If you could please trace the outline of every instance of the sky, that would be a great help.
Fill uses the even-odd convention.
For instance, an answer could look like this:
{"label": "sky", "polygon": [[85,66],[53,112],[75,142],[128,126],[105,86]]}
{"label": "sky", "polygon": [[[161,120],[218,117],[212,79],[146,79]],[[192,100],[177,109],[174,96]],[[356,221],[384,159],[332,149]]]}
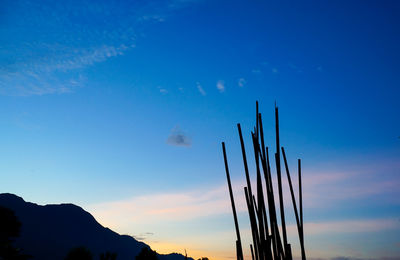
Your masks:
{"label": "sky", "polygon": [[[0,11],[0,192],[9,192],[41,205],[52,203],[75,203],[88,211],[102,224],[122,234],[132,235],[161,253],[180,252],[196,258],[203,256],[218,260],[235,258],[235,233],[220,142],[225,141],[245,251],[245,258],[249,259],[250,230],[243,191],[245,181],[236,124],[241,123],[248,152],[252,146],[250,132],[255,124],[255,101],[259,100],[267,145],[274,147],[274,104],[279,107],[282,144],[286,150],[292,173],[296,171],[296,159],[302,159],[306,253],[310,259],[400,259],[400,77],[400,1],[245,1],[231,0],[97,1],[83,0],[60,1],[2,0]],[[287,208],[288,236],[296,257],[300,255],[292,208]],[[285,179],[284,198],[290,199]],[[255,176],[254,168],[250,168],[253,180]]]}

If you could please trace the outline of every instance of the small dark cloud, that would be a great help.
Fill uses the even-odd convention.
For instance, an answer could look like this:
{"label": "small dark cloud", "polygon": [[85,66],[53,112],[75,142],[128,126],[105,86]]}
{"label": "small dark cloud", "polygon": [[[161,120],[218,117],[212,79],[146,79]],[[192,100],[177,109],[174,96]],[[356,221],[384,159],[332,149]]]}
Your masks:
{"label": "small dark cloud", "polygon": [[149,236],[153,236],[155,234],[152,232],[146,232],[142,233],[138,234],[140,235],[135,235],[133,236],[136,240],[141,241],[146,240]]}
{"label": "small dark cloud", "polygon": [[133,236],[136,240],[141,241],[142,241],[146,239],[145,237],[135,235]]}
{"label": "small dark cloud", "polygon": [[175,146],[181,146],[190,147],[191,145],[191,141],[189,137],[183,132],[178,128],[180,127],[174,127],[176,128],[172,129],[171,133],[168,138],[167,140],[167,144]]}

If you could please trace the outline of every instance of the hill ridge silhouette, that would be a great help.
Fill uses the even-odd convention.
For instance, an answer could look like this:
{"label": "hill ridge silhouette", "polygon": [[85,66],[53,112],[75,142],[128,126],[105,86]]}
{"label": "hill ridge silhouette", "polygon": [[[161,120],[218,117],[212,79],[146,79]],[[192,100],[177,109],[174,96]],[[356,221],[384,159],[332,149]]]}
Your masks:
{"label": "hill ridge silhouette", "polygon": [[[96,260],[100,254],[107,251],[114,252],[118,254],[117,260],[134,260],[136,255],[145,247],[150,247],[143,242],[137,241],[134,237],[127,235],[121,235],[102,225],[88,212],[79,206],[71,203],[40,205],[30,202],[26,202],[23,198],[11,193],[0,193],[0,206],[6,207],[12,209],[22,224],[20,236],[15,241],[16,246],[23,249],[24,253],[32,255],[33,259],[48,260],[64,259],[70,249],[79,246],[85,246],[92,252]],[[158,254],[159,260],[183,260],[184,256],[176,253],[172,253],[167,255]]]}

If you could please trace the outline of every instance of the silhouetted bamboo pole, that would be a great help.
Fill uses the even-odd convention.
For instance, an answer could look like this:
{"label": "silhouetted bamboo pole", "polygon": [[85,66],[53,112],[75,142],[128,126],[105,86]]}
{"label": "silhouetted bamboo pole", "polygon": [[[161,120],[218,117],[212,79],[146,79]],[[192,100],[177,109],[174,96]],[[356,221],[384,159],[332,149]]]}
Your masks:
{"label": "silhouetted bamboo pole", "polygon": [[300,214],[301,232],[301,246],[302,260],[306,260],[305,248],[304,241],[304,230],[303,213],[302,194],[302,189],[301,170],[301,159],[298,159],[298,172],[299,190],[299,202]]}
{"label": "silhouetted bamboo pole", "polygon": [[[271,219],[271,215],[274,211],[270,211],[270,203],[268,198],[272,196],[269,193],[269,188],[271,180],[268,176],[268,170],[266,154],[266,149],[264,141],[264,134],[263,130],[262,117],[260,112],[258,115],[259,139],[261,143],[261,148],[259,147],[260,143],[258,143],[259,150],[259,154],[261,161],[266,187],[266,191],[269,213],[271,235],[269,235],[270,231],[269,230],[267,216],[266,212],[266,208],[264,205],[263,212],[264,221],[265,225],[266,243],[268,257],[271,259],[277,259],[277,254],[276,245],[274,237],[274,228]],[[271,246],[273,247],[271,250]]]}
{"label": "silhouetted bamboo pole", "polygon": [[299,200],[300,216],[300,220],[302,227],[303,225],[303,214],[302,197],[302,188],[301,171],[301,159],[298,159],[298,176],[299,194]]}
{"label": "silhouetted bamboo pole", "polygon": [[254,255],[253,248],[251,244],[250,243],[250,247],[252,258],[252,260],[255,260]]}
{"label": "silhouetted bamboo pole", "polygon": [[285,152],[284,147],[281,147],[286,171],[289,185],[291,196],[293,206],[296,220],[297,226],[300,242],[300,244],[302,244],[301,233],[301,225],[297,208],[296,201],[295,197],[292,183],[290,173],[288,166],[287,160]]}
{"label": "silhouetted bamboo pole", "polygon": [[257,204],[255,203],[253,204],[258,205],[258,209],[256,209],[258,222],[258,226],[259,242],[258,249],[259,257],[260,259],[264,259],[266,254],[265,245],[265,230],[263,217],[262,213],[265,206],[263,198],[262,184],[261,179],[259,160],[259,144],[257,139],[256,134],[252,133],[252,136],[254,152],[256,165],[256,171],[257,177],[256,181],[257,193]]}
{"label": "silhouetted bamboo pole", "polygon": [[282,229],[283,243],[284,253],[285,259],[287,259],[286,257],[288,253],[287,251],[288,249],[285,218],[284,210],[283,197],[282,186],[281,175],[280,154],[280,150],[279,129],[279,121],[278,108],[279,107],[275,106],[275,110],[276,140],[276,150],[277,152],[275,153],[276,167],[278,183],[278,189],[280,208],[281,221]]}
{"label": "silhouetted bamboo pole", "polygon": [[259,109],[258,101],[256,101],[256,129],[255,133],[257,138],[257,142],[258,142],[259,134]]}
{"label": "silhouetted bamboo pole", "polygon": [[261,160],[265,160],[266,154],[266,149],[264,141],[264,137],[262,121],[261,113],[260,112],[258,116],[259,126],[260,130],[259,130],[261,145],[261,156],[262,156]]}
{"label": "silhouetted bamboo pole", "polygon": [[266,159],[264,165],[264,169],[265,167],[264,173],[267,184],[267,194],[268,204],[270,216],[270,220],[272,240],[274,255],[274,259],[278,259],[281,254],[283,257],[283,250],[281,244],[281,242],[280,233],[278,228],[276,211],[274,195],[273,188],[271,172],[270,164],[269,159],[269,151],[267,146],[266,149]]}
{"label": "silhouetted bamboo pole", "polygon": [[240,241],[238,240],[236,240],[236,248],[237,260],[244,260],[242,248],[242,245]]}
{"label": "silhouetted bamboo pole", "polygon": [[[262,119],[261,115],[258,108],[258,101],[256,101],[256,134],[253,138],[254,151],[256,160],[257,172],[257,191],[259,210],[258,214],[261,245],[261,251],[262,249],[264,259],[274,259],[271,247],[272,238],[269,234],[268,222],[265,203],[264,198],[261,175],[261,171],[259,161],[260,159],[261,163],[262,169],[264,173],[264,178],[265,178],[267,169],[266,164],[265,157],[265,149],[263,132]],[[265,179],[266,183],[267,197],[268,202],[268,183],[267,179]],[[261,142],[261,148],[260,145],[260,140]],[[272,233],[272,226],[271,231]]]}
{"label": "silhouetted bamboo pole", "polygon": [[256,245],[258,244],[258,234],[254,210],[254,205],[252,201],[252,196],[253,196],[251,187],[251,183],[249,173],[246,154],[244,142],[240,124],[237,124],[238,130],[241,146],[243,161],[245,171],[247,186],[247,194],[245,190],[245,192],[247,198],[246,201],[248,205],[249,217],[252,224],[251,224],[255,229],[254,231],[252,227],[253,239],[256,260],[260,260],[258,258],[258,249]]}
{"label": "silhouetted bamboo pole", "polygon": [[236,211],[234,199],[232,189],[230,178],[229,170],[226,153],[225,144],[226,143],[222,142],[222,146],[224,159],[226,173],[228,185],[230,196],[231,203],[234,219],[235,226],[237,238],[237,245],[236,243],[237,249],[237,256],[238,260],[242,260],[243,259],[243,255],[240,235],[239,228]]}
{"label": "silhouetted bamboo pole", "polygon": [[[284,254],[281,242],[280,237],[277,221],[274,196],[273,190],[272,179],[270,168],[269,158],[268,151],[268,147],[265,147],[264,142],[264,136],[261,113],[259,114],[258,121],[259,119],[260,136],[262,147],[263,147],[262,152],[262,156],[260,155],[263,168],[264,176],[266,184],[267,196],[269,212],[271,229],[271,236],[269,236],[270,240],[268,244],[271,257],[273,252],[274,259],[278,259],[279,257],[283,258]],[[270,247],[272,244],[272,253]]]}
{"label": "silhouetted bamboo pole", "polygon": [[246,203],[248,208],[249,217],[251,226],[253,242],[254,246],[255,255],[255,259],[258,260],[262,260],[260,259],[259,259],[258,250],[258,246],[259,242],[258,237],[258,232],[255,214],[254,211],[254,206],[255,206],[252,201],[253,201],[253,196],[250,196],[249,192],[247,187],[244,187],[244,191],[246,199]]}
{"label": "silhouetted bamboo pole", "polygon": [[252,196],[251,184],[249,174],[247,161],[245,148],[243,138],[240,124],[237,124],[238,131],[241,145],[242,154],[244,167],[245,171],[246,179],[248,190],[250,197]]}

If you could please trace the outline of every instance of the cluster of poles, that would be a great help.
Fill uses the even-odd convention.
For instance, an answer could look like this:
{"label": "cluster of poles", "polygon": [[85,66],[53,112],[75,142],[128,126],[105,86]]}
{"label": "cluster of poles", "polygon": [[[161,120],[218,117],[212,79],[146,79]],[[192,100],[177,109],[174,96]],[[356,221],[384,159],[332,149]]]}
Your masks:
{"label": "cluster of poles", "polygon": [[[253,260],[293,260],[291,246],[287,240],[287,233],[286,229],[281,170],[281,153],[283,158],[285,169],[290,190],[292,204],[294,209],[301,252],[301,256],[302,260],[306,259],[304,244],[301,173],[301,159],[298,160],[299,210],[298,210],[289,169],[284,148],[280,146],[279,133],[279,124],[278,107],[275,106],[276,151],[274,155],[275,159],[279,201],[279,208],[282,237],[278,225],[277,209],[275,202],[269,154],[269,150],[264,143],[264,134],[261,114],[258,110],[258,102],[256,102],[256,125],[251,133],[254,153],[256,176],[256,191],[252,191],[246,153],[240,124],[237,125],[241,145],[246,183],[244,191],[250,221],[253,244],[250,244],[250,249]],[[232,189],[226,152],[225,143],[222,141],[222,147],[226,173],[232,208],[237,238],[236,245],[237,260],[243,260],[243,251],[234,199]],[[265,190],[266,196],[263,195]]]}

